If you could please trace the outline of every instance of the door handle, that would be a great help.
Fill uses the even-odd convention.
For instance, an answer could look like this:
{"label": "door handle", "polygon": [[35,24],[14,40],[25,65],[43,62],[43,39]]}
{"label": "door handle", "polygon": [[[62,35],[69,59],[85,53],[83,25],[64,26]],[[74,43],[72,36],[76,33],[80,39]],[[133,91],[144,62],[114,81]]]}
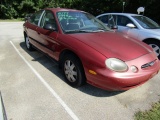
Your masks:
{"label": "door handle", "polygon": [[36,29],[38,35],[40,35],[40,32],[38,32],[38,26]]}

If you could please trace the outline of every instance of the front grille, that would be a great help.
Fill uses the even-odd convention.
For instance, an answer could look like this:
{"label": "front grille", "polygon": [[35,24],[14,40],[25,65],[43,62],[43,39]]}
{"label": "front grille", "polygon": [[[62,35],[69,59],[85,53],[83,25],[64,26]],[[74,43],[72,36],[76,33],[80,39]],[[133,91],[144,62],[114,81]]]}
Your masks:
{"label": "front grille", "polygon": [[152,61],[141,66],[142,70],[143,69],[153,66],[155,64],[156,60]]}

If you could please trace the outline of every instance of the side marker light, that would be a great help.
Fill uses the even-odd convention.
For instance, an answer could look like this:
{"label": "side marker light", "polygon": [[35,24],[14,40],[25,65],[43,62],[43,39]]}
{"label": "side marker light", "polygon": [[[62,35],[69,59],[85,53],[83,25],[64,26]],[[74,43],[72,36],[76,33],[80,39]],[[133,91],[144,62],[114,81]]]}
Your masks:
{"label": "side marker light", "polygon": [[94,71],[92,70],[89,70],[89,74],[90,73],[94,75],[98,74]]}

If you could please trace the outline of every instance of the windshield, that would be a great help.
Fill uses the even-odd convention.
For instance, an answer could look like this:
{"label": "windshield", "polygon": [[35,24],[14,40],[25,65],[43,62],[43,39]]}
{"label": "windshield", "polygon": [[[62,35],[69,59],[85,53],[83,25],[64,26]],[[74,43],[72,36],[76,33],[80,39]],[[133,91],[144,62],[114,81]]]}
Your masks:
{"label": "windshield", "polygon": [[150,29],[156,29],[160,28],[160,27],[157,23],[150,19],[144,16],[132,16],[143,28]]}
{"label": "windshield", "polygon": [[62,30],[66,33],[70,33],[87,32],[102,32],[110,30],[108,27],[99,20],[90,14],[88,13],[83,12],[65,11],[60,11],[62,12],[57,12],[57,17],[61,26]]}

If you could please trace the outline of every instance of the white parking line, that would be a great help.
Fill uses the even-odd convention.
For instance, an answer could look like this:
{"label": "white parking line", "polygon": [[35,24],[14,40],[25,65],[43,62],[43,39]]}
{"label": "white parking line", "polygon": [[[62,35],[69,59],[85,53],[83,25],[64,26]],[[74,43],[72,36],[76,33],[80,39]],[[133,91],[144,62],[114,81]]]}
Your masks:
{"label": "white parking line", "polygon": [[18,50],[15,46],[11,40],[10,42],[11,44],[14,48],[18,54],[23,60],[30,68],[39,79],[46,87],[58,101],[63,107],[71,117],[75,120],[80,120],[78,118],[73,112],[65,103],[59,96],[49,85],[41,76],[27,61]]}

